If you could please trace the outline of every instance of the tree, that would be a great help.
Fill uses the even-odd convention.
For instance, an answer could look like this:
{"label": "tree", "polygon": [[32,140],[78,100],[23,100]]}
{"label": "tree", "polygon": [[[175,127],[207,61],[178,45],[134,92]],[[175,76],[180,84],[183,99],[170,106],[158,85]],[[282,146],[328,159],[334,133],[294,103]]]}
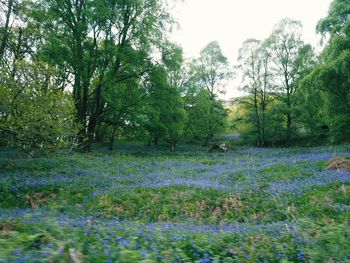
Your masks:
{"label": "tree", "polygon": [[181,138],[184,132],[185,123],[187,118],[187,114],[184,108],[184,104],[182,99],[177,89],[169,88],[167,91],[168,98],[167,102],[164,106],[162,113],[160,117],[161,121],[165,124],[166,129],[165,136],[165,140],[170,146],[172,151],[175,151],[178,142]]}
{"label": "tree", "polygon": [[28,17],[30,1],[10,0],[0,1],[0,13],[2,14],[0,22],[1,27],[0,44],[0,94],[0,129],[1,139],[4,145],[20,147],[33,157],[64,146],[73,145],[73,137],[77,127],[74,122],[74,104],[68,93],[62,92],[56,84],[55,70],[36,58],[37,43],[41,40],[34,25]]}
{"label": "tree", "polygon": [[[96,127],[105,111],[106,104],[103,99],[103,93],[106,87],[113,85],[116,89],[119,82],[132,78],[138,78],[146,72],[149,68],[151,48],[156,40],[160,40],[169,20],[169,16],[162,2],[158,0],[147,1],[143,0],[122,1],[108,0],[41,0],[34,3],[35,9],[31,15],[42,28],[44,40],[40,48],[41,58],[48,62],[52,67],[59,68],[59,71],[65,73],[65,79],[72,79],[73,95],[77,111],[77,119],[83,128],[79,133],[81,148],[88,151],[94,139]],[[131,63],[139,66],[130,69],[130,57],[134,59]]]}
{"label": "tree", "polygon": [[107,105],[105,110],[101,117],[100,129],[98,133],[99,140],[108,140],[109,149],[112,150],[114,142],[119,138],[124,138],[128,139],[133,137],[137,131],[141,128],[141,120],[142,108],[144,104],[143,100],[144,96],[144,92],[140,87],[140,81],[136,79],[130,79],[118,84],[117,89],[113,86],[103,92],[103,99]]}
{"label": "tree", "polygon": [[349,114],[350,110],[350,97],[349,99],[350,89],[349,85],[350,79],[348,69],[350,65],[350,51],[344,51],[335,59],[330,60],[317,66],[304,80],[304,85],[312,86],[323,94],[325,104],[323,105],[325,110],[325,117],[327,125],[330,127],[332,140],[335,142],[348,141],[350,138],[348,131],[350,127],[350,118]]}
{"label": "tree", "polygon": [[349,37],[350,33],[350,23],[349,19],[350,9],[350,4],[349,0],[333,0],[330,7],[327,17],[320,20],[317,26],[317,31],[322,34],[328,33],[332,39],[339,37]]}
{"label": "tree", "polygon": [[227,85],[227,81],[232,77],[232,72],[229,68],[229,64],[227,58],[223,54],[218,42],[215,41],[208,44],[200,53],[200,57],[194,61],[192,66],[193,76],[200,84],[203,87],[207,89],[213,98],[216,96],[225,92],[225,86]]}
{"label": "tree", "polygon": [[3,68],[1,72],[2,76],[0,83],[0,130],[1,138],[9,145],[14,145],[20,147],[32,157],[45,153],[50,150],[66,146],[76,131],[76,126],[74,122],[74,104],[69,95],[60,91],[53,86],[51,80],[53,73],[47,65],[38,63],[32,64],[23,61],[15,64],[17,75],[13,78],[12,73]]}
{"label": "tree", "polygon": [[348,130],[350,129],[350,119],[349,115],[350,109],[350,85],[349,87],[350,79],[349,69],[350,53],[350,23],[349,19],[350,11],[350,2],[347,0],[334,0],[331,4],[329,11],[328,16],[320,20],[317,26],[317,31],[324,36],[328,36],[328,41],[319,59],[317,66],[306,76],[302,82],[305,91],[311,88],[319,95],[318,109],[319,107],[318,115],[322,114],[323,126],[330,128],[331,140],[334,142],[349,141],[350,137]]}
{"label": "tree", "polygon": [[184,71],[183,68],[183,51],[181,47],[175,44],[167,41],[163,47],[162,54],[162,62],[164,65],[167,78],[168,87],[166,97],[168,101],[167,101],[166,105],[167,109],[161,112],[165,113],[163,117],[164,122],[168,124],[166,128],[166,134],[165,139],[171,147],[171,150],[174,151],[178,142],[182,136],[184,132],[185,123],[187,119],[187,114],[184,108],[184,103],[181,94],[184,83],[184,79],[182,75]]}
{"label": "tree", "polygon": [[188,117],[186,128],[186,133],[187,137],[193,141],[203,143],[201,144],[207,145],[214,136],[221,133],[225,129],[226,125],[227,112],[224,108],[221,102],[212,98],[212,94],[208,90],[204,89],[200,89],[199,91],[195,92],[188,92],[185,97],[185,107]]}
{"label": "tree", "polygon": [[271,60],[273,65],[271,69],[275,82],[273,86],[274,88],[274,95],[281,101],[280,108],[281,113],[285,116],[286,128],[286,134],[285,139],[288,144],[290,142],[293,131],[293,122],[295,118],[295,106],[297,102],[296,92],[298,88],[298,80],[304,76],[308,68],[312,66],[313,51],[311,46],[303,43],[301,36],[301,32],[302,26],[300,22],[288,19],[284,19],[277,23],[272,34],[267,41],[268,48],[271,55]]}
{"label": "tree", "polygon": [[0,7],[1,21],[0,19],[1,25],[0,23],[1,27],[0,33],[1,31],[0,38],[0,61],[2,61],[4,56],[5,51],[8,41],[9,36],[11,29],[11,21],[14,11],[16,3],[15,0],[7,0],[3,2],[0,2]]}
{"label": "tree", "polygon": [[350,119],[349,115],[350,107],[350,88],[349,84],[350,80],[350,75],[348,70],[350,58],[350,23],[349,19],[350,13],[350,2],[345,0],[334,0],[331,4],[329,11],[328,16],[320,21],[317,27],[318,32],[324,35],[329,34],[329,41],[321,55],[321,63],[309,76],[313,79],[316,86],[325,93],[326,99],[326,108],[328,123],[331,129],[332,140],[336,142],[343,141],[350,141],[350,136],[348,132],[350,125]]}
{"label": "tree", "polygon": [[155,67],[153,71],[150,73],[147,85],[147,93],[145,115],[146,115],[145,128],[149,134],[149,146],[152,140],[156,146],[158,144],[159,140],[163,138],[170,146],[171,150],[175,150],[176,145],[183,133],[186,117],[186,113],[183,107],[183,104],[180,92],[176,87],[172,87],[169,83],[167,73],[165,69],[161,67]]}
{"label": "tree", "polygon": [[200,57],[191,61],[188,67],[188,79],[184,82],[185,106],[188,116],[188,122],[186,126],[186,132],[187,136],[194,140],[199,141],[204,144],[208,144],[211,138],[215,135],[223,131],[226,121],[227,113],[218,97],[219,94],[223,94],[225,91],[225,87],[228,81],[232,76],[232,72],[229,68],[229,64],[227,58],[223,55],[220,47],[218,43],[215,41],[208,44],[200,53]]}
{"label": "tree", "polygon": [[329,125],[327,124],[326,111],[326,100],[324,92],[318,88],[313,81],[309,72],[309,74],[300,80],[300,87],[297,92],[298,100],[298,104],[296,105],[298,113],[298,117],[297,121],[301,128],[303,132],[303,136],[307,137],[311,142],[315,143],[328,136],[329,131]]}
{"label": "tree", "polygon": [[[249,39],[244,42],[242,47],[239,51],[239,55],[238,59],[239,63],[238,69],[241,69],[242,79],[242,90],[249,96],[239,102],[244,104],[248,111],[246,114],[252,117],[245,120],[250,123],[254,123],[253,128],[256,138],[257,146],[264,146],[266,139],[266,113],[268,105],[271,99],[271,84],[270,61],[270,56],[269,52],[266,48],[265,44],[260,41],[253,39]],[[248,112],[253,112],[249,115]]]}
{"label": "tree", "polygon": [[6,67],[10,72],[15,70],[14,63],[23,59],[35,60],[34,55],[37,44],[40,40],[35,27],[28,18],[29,7],[30,1],[11,0],[0,1],[0,13],[4,20],[0,19],[0,63],[1,67]]}

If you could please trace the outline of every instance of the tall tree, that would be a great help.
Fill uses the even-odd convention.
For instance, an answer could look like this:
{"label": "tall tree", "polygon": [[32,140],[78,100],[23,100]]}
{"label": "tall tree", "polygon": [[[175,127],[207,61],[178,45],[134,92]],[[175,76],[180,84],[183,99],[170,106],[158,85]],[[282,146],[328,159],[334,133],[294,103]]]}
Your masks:
{"label": "tall tree", "polygon": [[225,88],[229,80],[232,76],[232,72],[229,67],[228,59],[224,56],[218,42],[214,41],[208,44],[200,53],[200,57],[194,61],[193,66],[193,76],[197,81],[201,83],[201,86],[206,88],[210,93],[213,98],[218,95],[225,93]]}
{"label": "tall tree", "polygon": [[5,140],[8,145],[20,147],[24,150],[32,157],[44,153],[48,150],[68,145],[66,144],[76,131],[76,126],[74,122],[74,103],[69,94],[60,92],[56,88],[51,80],[55,73],[46,64],[40,63],[30,63],[22,61],[17,62],[12,66],[16,68],[16,75],[13,77],[12,72],[5,68],[0,69],[1,76],[0,81],[0,134],[1,140]]}
{"label": "tall tree", "polygon": [[10,70],[13,70],[13,64],[15,61],[19,61],[25,58],[34,60],[32,57],[36,48],[36,42],[40,42],[40,36],[38,36],[37,31],[33,24],[28,19],[29,6],[32,1],[14,0],[4,0],[0,2],[0,12],[1,16],[0,21],[0,65]]}
{"label": "tall tree", "polygon": [[156,66],[153,71],[149,74],[149,78],[146,84],[147,88],[146,106],[145,113],[146,116],[145,127],[149,134],[149,146],[153,140],[156,146],[161,139],[166,141],[170,146],[172,150],[175,150],[176,145],[183,133],[186,118],[186,114],[180,94],[180,90],[170,85],[169,82],[166,70],[162,67]]}
{"label": "tall tree", "polygon": [[14,1],[16,0],[7,0],[2,2],[0,2],[0,7],[1,21],[0,19],[1,24],[1,28],[0,33],[1,31],[0,38],[0,61],[2,60],[4,55],[8,40],[12,25],[11,24],[12,17],[14,12],[16,2]]}
{"label": "tall tree", "polygon": [[162,113],[164,113],[163,118],[164,122],[167,123],[166,135],[165,139],[171,147],[171,150],[174,151],[178,142],[182,136],[184,132],[185,123],[187,119],[187,114],[184,108],[184,102],[181,96],[182,91],[184,83],[184,79],[182,75],[184,71],[183,66],[184,59],[183,58],[183,51],[181,47],[171,42],[167,42],[164,46],[162,52],[162,62],[164,66],[167,77],[168,88],[167,89],[167,104],[166,102],[167,110]]}
{"label": "tall tree", "polygon": [[242,47],[239,51],[239,55],[238,60],[239,64],[238,69],[241,69],[242,79],[242,90],[249,96],[240,102],[245,103],[245,105],[248,110],[252,109],[252,118],[247,121],[254,123],[254,132],[256,135],[257,146],[264,146],[266,138],[265,139],[266,123],[266,113],[270,98],[271,84],[270,61],[270,55],[263,42],[253,39],[249,39],[244,42]]}
{"label": "tall tree", "polygon": [[325,109],[326,120],[331,132],[331,139],[336,142],[343,141],[350,141],[350,136],[348,131],[350,128],[350,84],[350,76],[349,72],[350,62],[350,22],[349,18],[350,14],[350,0],[334,0],[331,4],[328,16],[318,22],[317,31],[325,36],[328,36],[328,41],[325,48],[320,57],[320,62],[304,81],[305,85],[311,85],[323,93],[325,101],[324,107]]}
{"label": "tall tree", "polygon": [[98,130],[104,132],[99,134],[100,139],[108,140],[109,148],[112,151],[114,143],[117,139],[122,138],[129,139],[133,137],[140,127],[141,123],[140,116],[142,113],[142,108],[144,104],[143,100],[145,96],[144,91],[140,87],[139,79],[130,79],[118,84],[117,88],[113,87],[106,90],[103,94],[103,98],[106,104],[108,105],[101,117],[99,124],[102,129]]}
{"label": "tall tree", "polygon": [[329,9],[328,16],[320,20],[317,26],[317,31],[322,34],[328,33],[332,39],[339,37],[349,37],[350,33],[350,23],[349,19],[350,9],[350,0],[333,0]]}
{"label": "tall tree", "polygon": [[188,70],[188,80],[184,83],[185,91],[185,106],[188,113],[188,121],[186,129],[187,135],[191,138],[201,142],[201,143],[208,144],[211,138],[222,131],[225,125],[225,120],[227,113],[223,106],[222,102],[218,98],[219,95],[225,93],[225,88],[233,73],[230,69],[227,58],[223,54],[218,42],[215,41],[210,43],[201,50],[199,58],[193,60],[189,63]]}
{"label": "tall tree", "polygon": [[293,131],[293,121],[295,117],[294,111],[297,97],[296,92],[298,88],[298,81],[305,73],[306,68],[310,67],[310,61],[313,56],[313,51],[311,46],[304,43],[301,36],[302,24],[298,21],[288,19],[284,19],[277,23],[272,34],[267,41],[272,63],[272,70],[275,81],[274,86],[274,95],[278,98],[281,103],[280,110],[285,117],[286,127],[286,135],[285,139],[288,144],[290,142]]}
{"label": "tall tree", "polygon": [[[43,56],[49,63],[67,73],[65,78],[72,79],[73,94],[77,111],[77,119],[83,127],[79,134],[82,149],[89,150],[94,138],[96,126],[104,111],[106,105],[103,100],[103,93],[108,85],[117,88],[117,83],[130,78],[137,78],[148,70],[149,55],[155,39],[160,39],[169,19],[162,1],[158,0],[144,1],[134,0],[130,1],[124,0],[117,1],[113,0],[43,0],[35,2],[36,9],[32,16],[41,25],[45,39],[41,48]],[[134,54],[132,64],[139,66],[130,71],[130,54]]]}
{"label": "tall tree", "polygon": [[212,98],[212,94],[206,89],[192,90],[190,89],[186,94],[184,98],[185,102],[185,108],[188,116],[188,120],[186,125],[185,132],[188,138],[195,142],[200,143],[204,145],[208,145],[211,139],[216,135],[220,134],[225,129],[226,125],[227,112],[220,101]]}

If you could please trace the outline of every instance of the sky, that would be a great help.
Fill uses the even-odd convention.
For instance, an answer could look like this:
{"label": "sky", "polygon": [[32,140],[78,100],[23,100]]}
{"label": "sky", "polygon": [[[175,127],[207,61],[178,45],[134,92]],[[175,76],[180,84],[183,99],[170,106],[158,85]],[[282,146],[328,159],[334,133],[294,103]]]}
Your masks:
{"label": "sky", "polygon": [[[254,38],[262,40],[269,36],[275,24],[282,19],[287,17],[293,19],[301,21],[304,27],[303,34],[305,41],[313,45],[319,50],[321,48],[319,44],[321,37],[316,34],[316,26],[319,20],[327,15],[331,0],[183,0],[183,2],[178,1],[172,11],[175,18],[179,24],[179,28],[172,33],[171,39],[179,44],[183,47],[185,58],[197,57],[202,49],[211,41],[218,41],[222,49],[224,54],[229,60],[232,66],[236,64],[236,59],[238,55],[238,51],[244,41],[249,38]],[[241,95],[238,89],[239,83],[239,79],[234,79],[226,88],[227,92],[223,99],[229,99]]]}

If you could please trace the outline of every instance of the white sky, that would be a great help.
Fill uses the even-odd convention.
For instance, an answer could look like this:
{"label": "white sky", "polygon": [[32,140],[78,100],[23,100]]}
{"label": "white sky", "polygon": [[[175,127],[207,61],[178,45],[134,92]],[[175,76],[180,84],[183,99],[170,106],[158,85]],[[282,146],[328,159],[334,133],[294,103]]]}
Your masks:
{"label": "white sky", "polygon": [[[286,17],[302,21],[304,28],[304,40],[317,48],[320,38],[316,33],[316,26],[318,21],[327,15],[328,10],[331,0],[184,0],[182,4],[180,0],[173,11],[175,19],[180,23],[180,29],[176,31],[172,34],[172,40],[183,46],[185,57],[188,58],[198,56],[201,49],[205,47],[208,43],[215,40],[219,42],[225,56],[228,57],[232,65],[236,64],[236,59],[238,55],[238,51],[244,41],[248,38],[264,39],[268,37],[272,31],[274,25],[280,20]],[[233,81],[228,85],[225,99],[240,95],[238,89],[239,79]]]}

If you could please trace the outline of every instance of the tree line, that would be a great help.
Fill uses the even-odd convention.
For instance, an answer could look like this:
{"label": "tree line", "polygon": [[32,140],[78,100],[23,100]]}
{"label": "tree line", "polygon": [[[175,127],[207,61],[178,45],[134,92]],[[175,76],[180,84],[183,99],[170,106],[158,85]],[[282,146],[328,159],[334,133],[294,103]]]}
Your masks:
{"label": "tree line", "polygon": [[222,91],[224,80],[230,77],[227,58],[223,56],[218,42],[212,42],[205,47],[198,58],[185,62],[181,47],[167,40],[169,33],[175,24],[169,12],[167,1],[152,0],[1,0],[0,5],[1,18],[0,57],[0,141],[1,145],[22,147],[29,155],[67,146],[74,147],[82,151],[90,151],[92,143],[99,142],[108,143],[111,150],[117,140],[131,138],[140,138],[150,144],[166,143],[173,151],[181,138],[205,144],[225,128],[227,113],[217,95]]}
{"label": "tree line", "polygon": [[[118,140],[133,139],[142,140],[148,145],[166,144],[173,151],[180,140],[208,144],[214,136],[223,132],[228,126],[228,113],[219,98],[234,74],[218,43],[214,41],[205,46],[199,56],[188,60],[184,59],[182,48],[169,40],[169,34],[177,22],[171,19],[169,1],[153,0],[0,0],[0,145],[20,147],[32,156],[62,147],[73,147],[81,151],[90,151],[94,142],[108,143],[110,150]],[[262,146],[282,144],[292,144],[301,139],[312,141],[327,139],[332,142],[349,141],[350,116],[349,111],[350,105],[349,90],[350,0],[333,0],[328,16],[318,22],[317,31],[324,36],[326,44],[321,54],[316,54],[311,45],[304,43],[301,36],[302,26],[300,22],[285,18],[275,26],[271,35],[265,40],[247,39],[239,51],[238,64],[233,72],[242,77],[241,89],[245,95],[237,100],[234,107],[232,127],[239,132],[244,142]]]}
{"label": "tree line", "polygon": [[350,76],[349,72],[350,30],[350,0],[333,0],[327,17],[320,20],[317,26],[317,32],[322,35],[325,43],[323,51],[318,55],[311,46],[302,40],[302,23],[291,19],[284,19],[276,24],[270,36],[264,40],[249,39],[244,42],[239,52],[239,63],[237,67],[242,77],[241,89],[246,95],[236,101],[234,109],[235,115],[233,123],[235,128],[241,133],[243,140],[259,146],[278,145],[290,145],[301,142],[313,144],[323,142],[337,143],[350,141]]}

